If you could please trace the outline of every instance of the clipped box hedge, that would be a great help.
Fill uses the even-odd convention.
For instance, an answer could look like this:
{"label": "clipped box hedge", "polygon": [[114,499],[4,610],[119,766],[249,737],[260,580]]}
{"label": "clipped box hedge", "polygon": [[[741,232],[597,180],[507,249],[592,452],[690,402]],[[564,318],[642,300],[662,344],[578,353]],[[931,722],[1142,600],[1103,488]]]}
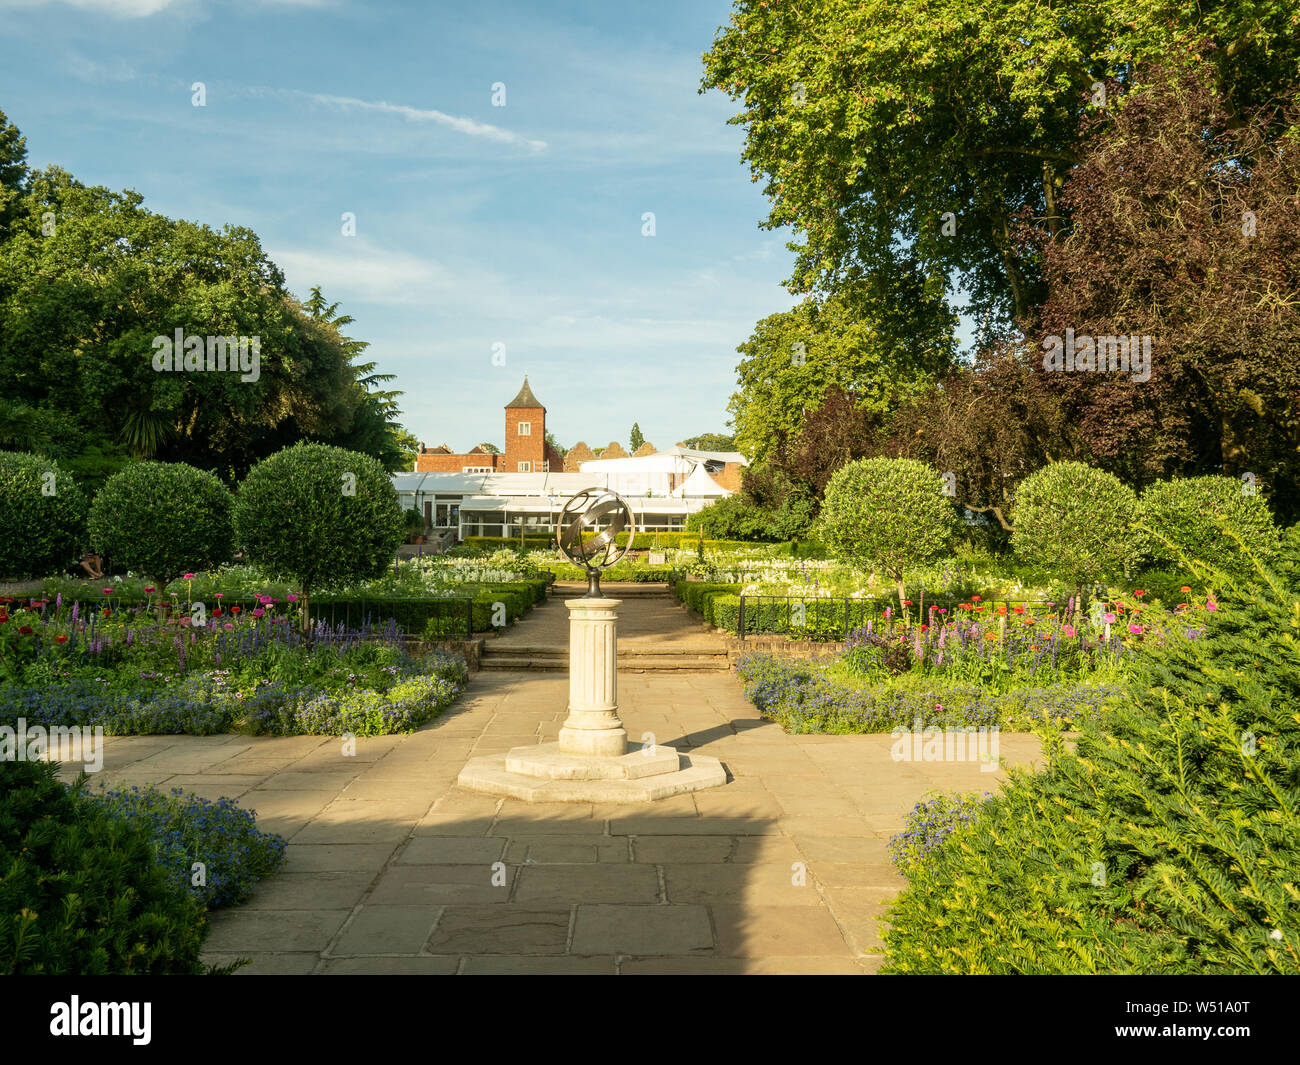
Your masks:
{"label": "clipped box hedge", "polygon": [[739,593],[742,585],[733,583],[721,583],[679,580],[674,583],[674,591],[677,598],[692,610],[700,614],[705,623],[721,627],[725,627],[715,619],[715,601],[728,597],[735,600],[737,614],[739,606]]}
{"label": "clipped box hedge", "polygon": [[[492,631],[495,603],[504,603],[506,624],[513,623],[547,598],[549,582],[546,578],[531,578],[518,581],[487,584],[470,584],[448,591],[448,596],[394,597],[321,594],[310,597],[310,615],[313,622],[322,620],[334,627],[341,623],[350,628],[359,628],[368,621],[372,626],[382,626],[391,619],[406,633],[433,636],[470,636],[466,631],[467,599],[472,601],[472,631],[478,632]],[[256,599],[227,596],[220,600],[203,599],[209,618],[219,606],[223,617],[230,617],[235,606],[247,618],[260,605]],[[101,599],[82,600],[82,609],[134,609],[147,601],[141,598],[116,595]],[[188,612],[183,603],[170,610],[171,603],[164,601],[161,606],[170,613]],[[277,602],[276,609],[283,611],[285,604]]]}

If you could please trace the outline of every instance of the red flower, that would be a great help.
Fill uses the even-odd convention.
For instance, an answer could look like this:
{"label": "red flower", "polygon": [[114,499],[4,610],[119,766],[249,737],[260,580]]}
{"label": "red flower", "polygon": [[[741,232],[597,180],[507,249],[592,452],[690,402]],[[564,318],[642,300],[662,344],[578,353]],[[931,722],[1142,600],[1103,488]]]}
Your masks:
{"label": "red flower", "polygon": [[111,614],[111,610],[108,608],[104,608],[102,611],[102,617],[109,617]]}
{"label": "red flower", "polygon": [[996,608],[996,612],[1000,615],[1007,615],[1007,609],[1005,605],[1001,605]]}
{"label": "red flower", "polygon": [[237,605],[231,608],[231,612],[234,614],[240,613],[242,608]]}
{"label": "red flower", "polygon": [[1022,606],[1015,606],[1013,609],[1014,613],[1018,614],[1022,614],[1025,612],[1025,608]]}
{"label": "red flower", "polygon": [[1187,594],[1191,592],[1190,586],[1181,586],[1180,590],[1183,594]]}
{"label": "red flower", "polygon": [[61,644],[66,643],[68,639],[67,635],[63,634],[58,634],[55,638],[55,643]]}
{"label": "red flower", "polygon": [[971,598],[973,602],[977,602],[981,601],[981,597],[977,595],[975,595],[971,597]]}
{"label": "red flower", "polygon": [[33,634],[33,630],[30,626],[24,625],[19,627],[18,631],[20,635],[29,635]]}
{"label": "red flower", "polygon": [[1135,590],[1133,594],[1137,597],[1142,597],[1147,593],[1143,590]]}

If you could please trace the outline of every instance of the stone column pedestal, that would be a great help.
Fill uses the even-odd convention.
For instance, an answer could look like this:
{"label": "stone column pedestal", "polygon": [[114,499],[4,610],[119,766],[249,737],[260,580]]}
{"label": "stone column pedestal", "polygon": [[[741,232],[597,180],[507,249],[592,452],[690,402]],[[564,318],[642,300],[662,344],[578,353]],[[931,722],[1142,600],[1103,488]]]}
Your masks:
{"label": "stone column pedestal", "polygon": [[568,714],[555,742],[513,748],[505,755],[472,757],[458,777],[458,785],[470,790],[533,802],[646,803],[676,795],[725,785],[727,773],[720,760],[701,754],[679,755],[673,747],[629,743],[617,708],[617,600],[600,597],[565,600],[570,616],[570,676]]}
{"label": "stone column pedestal", "polygon": [[578,598],[564,602],[570,613],[570,674],[568,716],[558,734],[559,752],[568,755],[619,757],[627,753],[627,736],[617,711],[617,608],[622,601],[608,598]]}

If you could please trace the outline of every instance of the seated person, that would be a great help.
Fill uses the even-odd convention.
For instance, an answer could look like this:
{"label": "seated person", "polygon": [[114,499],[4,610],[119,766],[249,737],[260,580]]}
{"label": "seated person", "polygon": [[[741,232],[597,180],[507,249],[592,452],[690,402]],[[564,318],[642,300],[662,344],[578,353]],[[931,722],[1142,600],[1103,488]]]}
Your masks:
{"label": "seated person", "polygon": [[101,557],[92,551],[86,551],[79,564],[79,568],[88,576],[93,579],[101,579],[104,575],[101,565]]}

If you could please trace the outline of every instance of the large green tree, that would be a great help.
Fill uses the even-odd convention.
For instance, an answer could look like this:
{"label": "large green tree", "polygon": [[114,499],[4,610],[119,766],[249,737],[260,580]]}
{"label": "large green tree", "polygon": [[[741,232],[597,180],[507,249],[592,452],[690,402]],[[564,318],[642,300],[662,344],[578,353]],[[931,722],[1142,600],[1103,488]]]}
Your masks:
{"label": "large green tree", "polygon": [[952,367],[955,319],[949,314],[942,333],[927,335],[916,317],[920,291],[911,300],[891,306],[874,299],[857,286],[825,299],[809,299],[790,310],[764,318],[738,350],[744,357],[737,368],[738,384],[729,404],[737,446],[755,461],[765,461],[779,440],[795,436],[807,411],[818,409],[829,389],[837,388],[854,396],[857,406],[874,414],[883,414],[897,407]]}
{"label": "large green tree", "polygon": [[[345,319],[315,291],[306,306],[293,298],[253,231],[170,219],[145,209],[141,195],[85,185],[57,166],[30,172],[19,132],[0,113],[0,397],[0,447],[38,448],[90,483],[101,481],[131,458],[181,460],[232,480],[242,476],[257,459],[301,439],[346,443],[397,469],[403,464],[393,393],[377,389],[387,378],[356,358],[366,346],[338,333]],[[156,338],[174,339],[177,329],[187,338],[248,338],[247,353],[258,342],[257,372],[179,372],[155,369]]]}
{"label": "large green tree", "polygon": [[1009,320],[1026,312],[1043,294],[1038,263],[1016,246],[1012,220],[1025,208],[1049,236],[1067,223],[1056,195],[1078,155],[1080,117],[1103,100],[1094,87],[1109,77],[1128,83],[1135,62],[1181,56],[1213,66],[1216,84],[1234,112],[1269,99],[1295,82],[1300,65],[1300,18],[1290,0],[1230,0],[1206,5],[1179,0],[899,0],[736,0],[730,20],[706,55],[702,90],[720,88],[742,105],[733,122],[746,128],[745,160],[772,203],[767,227],[792,227],[798,256],[790,286],[797,291],[834,291],[859,280],[884,297],[899,298],[916,279],[944,290],[950,277],[962,278],[974,313]]}

